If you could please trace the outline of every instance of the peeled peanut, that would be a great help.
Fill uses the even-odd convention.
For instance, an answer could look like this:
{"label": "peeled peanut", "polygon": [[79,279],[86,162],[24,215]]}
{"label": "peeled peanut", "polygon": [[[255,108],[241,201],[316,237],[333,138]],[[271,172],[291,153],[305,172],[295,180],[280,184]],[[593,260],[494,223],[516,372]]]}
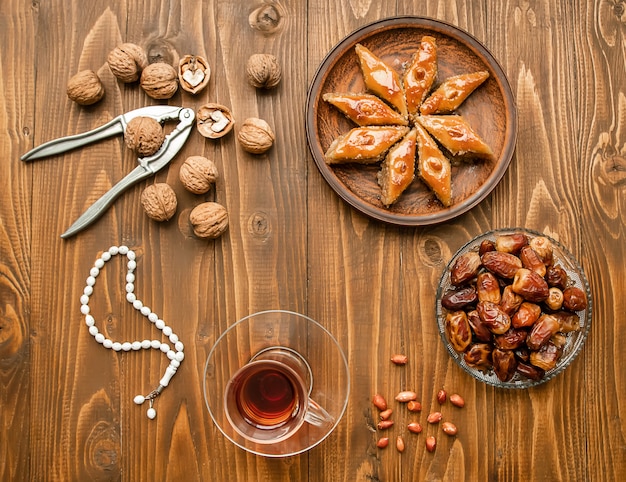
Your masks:
{"label": "peeled peanut", "polygon": [[415,392],[411,391],[401,391],[396,395],[395,400],[399,402],[403,403],[415,400],[417,399],[417,395]]}

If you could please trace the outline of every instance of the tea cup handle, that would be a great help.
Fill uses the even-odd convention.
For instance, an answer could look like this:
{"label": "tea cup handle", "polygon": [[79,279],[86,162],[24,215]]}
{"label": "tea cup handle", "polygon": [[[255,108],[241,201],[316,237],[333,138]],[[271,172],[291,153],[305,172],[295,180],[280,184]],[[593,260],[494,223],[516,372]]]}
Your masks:
{"label": "tea cup handle", "polygon": [[312,425],[317,426],[321,426],[334,423],[335,419],[322,407],[318,403],[313,400],[309,398],[307,411],[304,418],[306,422]]}

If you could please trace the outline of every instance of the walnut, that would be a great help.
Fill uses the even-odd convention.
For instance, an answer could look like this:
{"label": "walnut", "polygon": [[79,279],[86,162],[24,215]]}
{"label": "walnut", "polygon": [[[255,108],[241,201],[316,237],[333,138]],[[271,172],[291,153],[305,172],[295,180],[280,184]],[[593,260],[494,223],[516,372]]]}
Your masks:
{"label": "walnut", "polygon": [[107,62],[112,73],[121,81],[125,83],[129,83],[137,81],[142,71],[148,64],[148,59],[143,49],[138,45],[131,43],[124,43],[113,49],[108,55]]}
{"label": "walnut", "polygon": [[83,70],[74,75],[68,82],[67,87],[67,96],[73,101],[81,105],[90,105],[95,103],[103,98],[105,91],[100,79],[94,71],[90,70]]}
{"label": "walnut", "polygon": [[237,137],[243,149],[254,154],[260,154],[265,152],[271,148],[275,139],[275,136],[270,126],[265,120],[257,118],[247,118],[238,133]]}
{"label": "walnut", "polygon": [[203,194],[209,191],[218,177],[218,171],[214,162],[202,156],[190,156],[181,166],[179,172],[179,178],[186,189],[195,194]]}
{"label": "walnut", "polygon": [[255,54],[250,56],[247,62],[246,71],[249,83],[255,87],[269,89],[277,86],[280,82],[282,74],[280,66],[276,57],[270,54]]}
{"label": "walnut", "polygon": [[202,56],[186,55],[179,62],[179,67],[178,76],[181,87],[186,91],[192,94],[196,94],[207,86],[210,78],[211,71],[208,63]]}
{"label": "walnut", "polygon": [[202,105],[198,110],[196,116],[196,127],[200,134],[207,138],[216,139],[224,136],[231,131],[235,123],[235,121],[230,111],[227,107],[213,103]]}
{"label": "walnut", "polygon": [[189,218],[195,235],[201,238],[218,238],[227,230],[229,221],[226,209],[218,203],[214,202],[205,202],[195,207],[191,212]]}
{"label": "walnut", "polygon": [[140,80],[140,85],[149,97],[156,99],[169,99],[175,94],[178,88],[178,76],[176,70],[169,64],[162,62],[157,62],[147,66],[142,72]]}
{"label": "walnut", "polygon": [[169,220],[175,214],[177,207],[177,199],[174,191],[167,183],[156,183],[145,188],[141,195],[141,203],[147,215],[152,219],[159,222]]}
{"label": "walnut", "polygon": [[127,147],[135,152],[138,156],[143,157],[151,156],[158,151],[165,138],[165,133],[160,123],[151,117],[144,117],[140,116],[132,119],[127,125],[124,135],[124,139]]}

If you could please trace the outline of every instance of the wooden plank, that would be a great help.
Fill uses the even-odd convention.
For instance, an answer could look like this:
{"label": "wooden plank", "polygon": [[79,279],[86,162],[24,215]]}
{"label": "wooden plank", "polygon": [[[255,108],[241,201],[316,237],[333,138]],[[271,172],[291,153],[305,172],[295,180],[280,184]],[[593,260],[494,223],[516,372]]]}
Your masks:
{"label": "wooden plank", "polygon": [[33,105],[31,101],[35,87],[35,77],[31,71],[16,68],[25,56],[32,57],[36,48],[35,36],[32,27],[38,12],[19,2],[7,2],[0,11],[0,41],[3,46],[0,65],[0,161],[3,173],[0,179],[0,441],[0,479],[9,480],[29,476],[30,430],[31,419],[29,405],[23,402],[29,398],[31,381],[30,348],[31,326],[31,261],[29,253],[31,248],[30,230],[25,228],[31,224],[31,199],[32,177],[30,172],[19,160],[20,155],[29,148],[28,139],[32,131]]}

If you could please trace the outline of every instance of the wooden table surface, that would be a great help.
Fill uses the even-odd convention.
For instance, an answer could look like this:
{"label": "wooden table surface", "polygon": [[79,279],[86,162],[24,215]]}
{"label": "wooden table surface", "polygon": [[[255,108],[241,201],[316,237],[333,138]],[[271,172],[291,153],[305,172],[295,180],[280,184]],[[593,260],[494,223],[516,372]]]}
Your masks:
{"label": "wooden table surface", "polygon": [[[625,396],[626,248],[626,4],[618,0],[573,1],[355,0],[260,0],[100,2],[4,0],[0,9],[0,466],[0,480],[329,480],[589,480],[618,480],[626,474]],[[320,175],[307,148],[304,109],[308,87],[324,55],[350,31],[382,18],[409,14],[444,20],[469,32],[486,45],[505,70],[517,102],[519,125],[515,155],[503,179],[483,202],[458,218],[432,227],[397,227],[367,218],[341,200]],[[593,297],[593,324],[586,344],[576,361],[557,378],[530,390],[499,390],[474,380],[452,361],[439,338],[434,316],[435,289],[446,263],[460,246],[483,231],[515,225],[541,231],[561,241],[577,256],[589,280]],[[283,460],[250,455],[226,440],[209,416],[202,393],[203,367],[212,345],[225,329],[243,316],[266,309],[285,309],[307,314],[335,334],[350,364],[351,390],[345,415],[331,436],[309,452]],[[262,117],[276,130],[276,144],[265,156],[245,154],[233,133],[219,141],[206,140],[194,129],[183,149],[167,168],[125,192],[95,224],[66,241],[59,236],[85,209],[135,166],[135,159],[119,137],[33,163],[20,162],[20,155],[47,140],[86,131],[134,108],[162,103],[197,108],[210,101],[229,106],[237,120],[236,133],[246,117]],[[132,398],[155,387],[169,360],[157,351],[113,352],[96,343],[85,325],[79,302],[91,266],[101,251],[123,243],[138,252],[136,294],[169,324],[185,344],[185,360],[157,403],[158,417],[151,422]],[[453,414],[460,431],[453,439],[440,434],[434,454],[424,450],[425,433],[405,436],[407,450],[377,449],[376,412],[370,400],[379,391],[391,398],[399,387],[414,388],[424,406],[423,423],[440,387],[463,395],[467,406]],[[120,84],[106,64],[107,53],[125,40],[143,46],[151,59],[174,63],[188,52],[205,56],[213,69],[209,87],[196,96],[179,91],[168,101],[153,101],[135,84]],[[159,337],[159,333],[126,302],[121,264],[111,262],[98,281],[92,312],[101,331],[117,341]],[[231,224],[226,234],[215,241],[196,239],[186,222],[191,208],[210,199],[226,206]],[[193,154],[214,159],[220,174],[215,189],[203,196],[186,192],[177,175],[182,162]],[[156,182],[170,183],[178,197],[178,212],[171,221],[159,224],[147,218],[139,202],[142,189]],[[248,56],[261,52],[276,54],[285,74],[276,90],[261,93],[248,84],[243,70]],[[99,73],[107,93],[94,107],[80,107],[66,98],[66,80],[83,68]],[[409,364],[400,369],[389,362],[391,353],[407,353]],[[399,422],[388,434],[393,438],[404,430]],[[252,13],[262,21],[251,27]]]}

